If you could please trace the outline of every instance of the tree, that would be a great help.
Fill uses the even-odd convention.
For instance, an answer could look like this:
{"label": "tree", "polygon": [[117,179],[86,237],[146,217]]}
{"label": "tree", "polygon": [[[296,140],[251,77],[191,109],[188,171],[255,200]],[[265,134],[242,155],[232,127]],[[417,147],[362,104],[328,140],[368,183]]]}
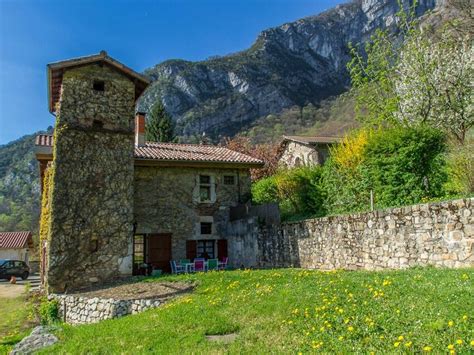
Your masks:
{"label": "tree", "polygon": [[148,116],[148,119],[146,125],[146,137],[147,141],[158,142],[171,142],[175,140],[174,131],[174,125],[171,117],[166,111],[164,106],[161,101],[157,101],[153,106]]}
{"label": "tree", "polygon": [[398,120],[404,124],[413,125],[426,123],[441,129],[455,137],[459,143],[464,144],[467,132],[474,126],[473,94],[472,85],[474,81],[474,50],[469,36],[459,37],[456,32],[444,30],[439,37],[428,37],[420,31],[418,35],[410,37],[406,42],[401,53],[396,69],[397,74],[394,79],[395,94],[398,98],[399,108],[395,115]]}
{"label": "tree", "polygon": [[251,176],[253,181],[275,174],[278,168],[279,155],[278,154],[280,145],[276,144],[252,144],[251,140],[247,137],[238,136],[231,139],[229,138],[225,139],[224,144],[228,149],[234,150],[251,156],[259,159],[264,162],[264,167],[260,169],[251,169]]}

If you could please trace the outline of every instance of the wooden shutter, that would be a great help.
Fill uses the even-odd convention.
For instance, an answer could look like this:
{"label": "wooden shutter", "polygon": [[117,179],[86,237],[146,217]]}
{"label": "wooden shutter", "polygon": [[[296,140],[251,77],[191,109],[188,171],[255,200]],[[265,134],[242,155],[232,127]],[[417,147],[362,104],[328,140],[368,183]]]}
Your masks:
{"label": "wooden shutter", "polygon": [[219,260],[221,260],[226,257],[228,257],[228,251],[227,240],[225,239],[218,239],[217,242],[218,256]]}
{"label": "wooden shutter", "polygon": [[186,243],[186,258],[192,260],[197,257],[197,241],[193,240],[187,240]]}

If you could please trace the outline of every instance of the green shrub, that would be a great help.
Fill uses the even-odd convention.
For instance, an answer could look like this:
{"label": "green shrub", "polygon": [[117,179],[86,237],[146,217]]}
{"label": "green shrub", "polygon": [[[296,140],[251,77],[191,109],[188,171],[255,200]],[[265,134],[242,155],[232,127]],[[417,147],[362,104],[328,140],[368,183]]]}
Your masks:
{"label": "green shrub", "polygon": [[259,204],[275,202],[279,204],[281,215],[284,220],[288,219],[303,218],[313,216],[321,216],[325,214],[323,207],[324,197],[324,190],[321,185],[322,169],[319,167],[301,167],[293,169],[285,169],[281,170],[276,174],[268,178],[261,179],[252,185],[252,196],[253,202]]}
{"label": "green shrub", "polygon": [[420,126],[409,128],[397,127],[378,131],[370,139],[365,151],[365,158],[362,164],[361,171],[369,187],[373,189],[375,197],[375,205],[380,208],[413,204],[436,198],[442,197],[444,193],[443,186],[447,179],[444,153],[446,149],[445,135],[439,130],[425,126]]}
{"label": "green shrub", "polygon": [[278,193],[274,175],[270,177],[263,178],[253,183],[251,189],[253,202],[257,204],[261,204],[275,202],[279,202]]}
{"label": "green shrub", "polygon": [[51,324],[59,320],[59,305],[57,300],[53,300],[49,301],[47,299],[43,299],[40,305],[39,306],[39,315],[41,323],[41,324],[46,325]]}

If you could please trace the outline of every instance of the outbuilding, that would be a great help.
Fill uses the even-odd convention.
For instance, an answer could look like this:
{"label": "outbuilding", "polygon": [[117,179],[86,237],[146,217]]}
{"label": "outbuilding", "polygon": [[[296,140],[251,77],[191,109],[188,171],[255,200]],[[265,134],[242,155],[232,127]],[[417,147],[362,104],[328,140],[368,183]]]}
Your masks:
{"label": "outbuilding", "polygon": [[9,259],[25,261],[27,264],[29,261],[29,253],[33,246],[32,235],[30,231],[20,231],[18,232],[0,232],[0,259]]}

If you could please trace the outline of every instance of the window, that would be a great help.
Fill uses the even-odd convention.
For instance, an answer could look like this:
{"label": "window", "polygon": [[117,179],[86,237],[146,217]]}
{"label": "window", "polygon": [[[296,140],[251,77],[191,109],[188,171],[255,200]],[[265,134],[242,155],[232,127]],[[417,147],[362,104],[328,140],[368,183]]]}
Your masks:
{"label": "window", "polygon": [[208,222],[201,222],[200,226],[201,232],[201,234],[207,235],[212,234],[212,223]]}
{"label": "window", "polygon": [[231,175],[225,175],[224,178],[224,185],[234,185],[235,183],[235,176]]}
{"label": "window", "polygon": [[200,175],[199,179],[200,187],[199,194],[201,203],[202,202],[207,202],[211,200],[211,180],[210,176],[204,175]]}
{"label": "window", "polygon": [[145,261],[145,239],[144,235],[135,235],[134,237],[133,250],[133,272],[135,275],[139,274],[139,271],[142,265]]}
{"label": "window", "polygon": [[95,80],[93,84],[93,87],[94,91],[98,91],[101,92],[105,91],[105,85],[104,81]]}
{"label": "window", "polygon": [[197,243],[197,256],[203,258],[209,259],[213,259],[215,256],[215,240],[198,240]]}

